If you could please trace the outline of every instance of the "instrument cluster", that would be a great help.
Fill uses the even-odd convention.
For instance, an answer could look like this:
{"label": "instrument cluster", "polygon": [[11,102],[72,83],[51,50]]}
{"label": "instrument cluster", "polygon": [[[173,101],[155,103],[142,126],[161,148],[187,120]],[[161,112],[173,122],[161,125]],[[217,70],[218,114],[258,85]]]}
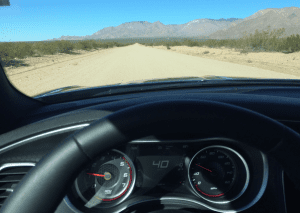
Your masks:
{"label": "instrument cluster", "polygon": [[76,203],[76,207],[86,213],[89,209],[107,209],[115,207],[125,202],[130,203],[130,201],[145,196],[155,197],[158,199],[168,196],[177,196],[193,198],[197,201],[203,201],[212,205],[218,205],[231,202],[236,200],[244,194],[249,185],[251,174],[247,161],[240,152],[233,147],[227,144],[221,144],[217,142],[211,143],[170,143],[172,142],[158,143],[129,143],[122,147],[104,152],[83,168],[73,184],[72,189],[68,194],[68,197],[72,203]]}

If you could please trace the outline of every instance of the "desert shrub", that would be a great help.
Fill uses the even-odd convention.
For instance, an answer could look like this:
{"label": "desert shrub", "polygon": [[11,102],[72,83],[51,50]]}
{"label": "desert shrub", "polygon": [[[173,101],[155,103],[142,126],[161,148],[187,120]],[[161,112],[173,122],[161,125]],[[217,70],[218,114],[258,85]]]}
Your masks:
{"label": "desert shrub", "polygon": [[223,46],[230,47],[234,44],[237,44],[233,41],[235,40],[214,40],[210,39],[208,40],[207,40],[203,42],[201,42],[201,46],[207,46],[213,48],[218,48]]}
{"label": "desert shrub", "polygon": [[14,58],[13,51],[14,46],[13,45],[12,43],[1,43],[0,46],[0,56],[4,62],[8,61]]}
{"label": "desert shrub", "polygon": [[104,43],[99,46],[102,48],[106,48],[104,49],[108,48],[108,44]]}
{"label": "desert shrub", "polygon": [[109,42],[107,43],[108,47],[108,48],[112,48],[114,45],[114,43],[113,42]]}
{"label": "desert shrub", "polygon": [[187,39],[186,38],[183,42],[183,45],[190,46],[188,47],[198,46],[198,42]]}
{"label": "desert shrub", "polygon": [[1,43],[0,46],[0,57],[2,61],[3,66],[23,66],[25,65],[21,59],[26,58],[24,57],[30,56],[31,52],[31,46],[29,43],[23,42],[14,43],[12,42],[9,42],[5,43]]}
{"label": "desert shrub", "polygon": [[88,50],[87,51],[92,49],[93,47],[92,43],[88,40],[82,40],[84,41],[80,41],[78,45],[79,48],[84,50]]}
{"label": "desert shrub", "polygon": [[112,44],[113,48],[114,46],[119,47],[121,45],[117,42],[112,42]]}
{"label": "desert shrub", "polygon": [[59,43],[50,42],[46,42],[46,44],[45,42],[41,48],[41,52],[47,55],[50,54],[48,55],[53,55],[58,52],[59,47],[58,44]]}
{"label": "desert shrub", "polygon": [[15,47],[14,48],[14,53],[15,57],[21,59],[26,57],[30,55],[31,53],[32,55],[32,48],[30,44],[23,42],[25,43],[21,42],[23,43],[16,43]]}
{"label": "desert shrub", "polygon": [[57,42],[58,46],[58,51],[61,53],[67,53],[67,54],[71,53],[74,48],[74,44],[72,42],[63,40],[64,41],[60,41],[58,44]]}
{"label": "desert shrub", "polygon": [[[270,26],[268,26],[268,30],[266,31],[259,32],[257,29],[254,34],[245,35],[244,37],[238,40],[239,46],[244,48],[246,46],[250,48],[254,51],[281,51],[284,47],[284,38],[279,38],[284,35],[285,30],[284,28],[276,29],[272,30],[274,31],[270,31]],[[246,34],[246,33],[247,32],[243,33]]]}
{"label": "desert shrub", "polygon": [[295,35],[294,34],[286,38],[285,45],[285,49],[289,51],[290,52],[295,52],[300,51],[300,36],[299,34]]}
{"label": "desert shrub", "polygon": [[90,43],[92,47],[92,49],[96,49],[99,48],[99,42],[98,42],[95,40],[90,40]]}
{"label": "desert shrub", "polygon": [[57,51],[58,50],[53,48],[53,43],[49,42],[36,42],[34,43],[33,43],[31,47],[32,49],[32,51],[31,56],[36,57],[41,57],[42,55],[55,54]]}
{"label": "desert shrub", "polygon": [[81,42],[76,42],[78,43],[75,43],[74,49],[79,50],[83,49],[83,46]]}
{"label": "desert shrub", "polygon": [[119,47],[122,46],[132,45],[133,43],[122,44],[117,42],[109,42],[104,43],[100,41],[93,40],[75,41],[69,41],[64,40],[60,41],[35,42],[32,43],[26,42],[10,42],[0,43],[0,56],[6,67],[11,65],[16,66],[20,64],[23,66],[23,62],[19,60],[28,57],[39,57],[45,55],[60,53],[64,53],[71,54],[74,49],[80,49],[87,50],[101,48],[107,48],[115,46]]}
{"label": "desert shrub", "polygon": [[15,43],[13,51],[14,51],[14,57],[21,59],[25,58],[29,56],[33,55],[34,52],[33,45],[25,42],[21,42],[19,43]]}
{"label": "desert shrub", "polygon": [[181,46],[181,43],[178,41],[172,41],[174,42],[170,42],[170,46]]}
{"label": "desert shrub", "polygon": [[249,51],[245,49],[244,49],[239,52],[241,53],[245,53],[246,55]]}
{"label": "desert shrub", "polygon": [[8,43],[1,43],[0,46],[0,57],[5,61],[9,61],[15,59],[15,58],[22,59],[29,56],[33,55],[33,50],[30,44],[25,42],[20,42],[16,43],[10,42],[6,42]]}

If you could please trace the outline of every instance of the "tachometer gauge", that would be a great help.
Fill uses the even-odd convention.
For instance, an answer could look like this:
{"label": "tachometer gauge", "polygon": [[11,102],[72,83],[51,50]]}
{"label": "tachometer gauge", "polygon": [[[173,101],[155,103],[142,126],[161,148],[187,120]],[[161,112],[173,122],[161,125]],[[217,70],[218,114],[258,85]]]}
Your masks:
{"label": "tachometer gauge", "polygon": [[86,203],[85,206],[86,208],[99,207],[110,207],[118,204],[128,197],[132,191],[135,183],[136,176],[135,169],[133,163],[128,156],[121,152],[117,150],[112,150],[101,156],[100,156],[82,172],[81,172],[75,182],[75,187],[78,194],[82,200]]}
{"label": "tachometer gauge", "polygon": [[242,157],[242,156],[235,151],[227,147],[221,146],[211,146],[203,149],[196,153],[190,162],[189,167],[189,180],[191,185],[193,189],[198,195],[206,200],[213,202],[220,203],[228,202],[235,199],[240,196],[246,189],[248,185],[249,179],[249,171],[246,162]]}

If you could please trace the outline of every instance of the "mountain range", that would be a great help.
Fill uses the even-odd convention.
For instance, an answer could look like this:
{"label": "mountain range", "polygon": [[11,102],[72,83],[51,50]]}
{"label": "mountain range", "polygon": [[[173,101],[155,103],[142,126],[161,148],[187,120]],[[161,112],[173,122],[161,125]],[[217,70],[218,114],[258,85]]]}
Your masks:
{"label": "mountain range", "polygon": [[152,23],[145,21],[139,21],[127,22],[115,27],[106,27],[90,35],[82,36],[62,36],[59,38],[49,39],[46,41],[61,40],[80,40],[93,39],[138,38],[165,37],[185,37],[219,39],[237,39],[242,37],[247,34],[254,33],[257,28],[258,31],[267,30],[268,26],[270,26],[270,30],[285,28],[285,37],[294,34],[300,34],[300,7],[286,7],[284,8],[270,8],[259,11],[250,16],[243,19],[242,18],[216,19],[196,19],[184,24],[173,24],[165,25],[159,21]]}

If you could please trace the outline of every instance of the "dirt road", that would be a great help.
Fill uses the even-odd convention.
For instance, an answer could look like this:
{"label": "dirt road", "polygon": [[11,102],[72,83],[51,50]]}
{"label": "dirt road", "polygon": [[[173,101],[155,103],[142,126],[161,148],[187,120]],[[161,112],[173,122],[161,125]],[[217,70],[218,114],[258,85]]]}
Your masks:
{"label": "dirt road", "polygon": [[6,69],[7,75],[14,86],[28,96],[34,96],[40,93],[59,88],[73,85],[86,86],[98,86],[141,81],[162,78],[184,77],[214,75],[218,76],[270,78],[300,79],[299,73],[289,74],[248,66],[206,58],[169,51],[162,49],[148,47],[138,44],[130,46],[108,49],[85,53],[78,55],[65,55],[45,56],[38,58],[25,59],[31,66],[11,69],[11,68]]}

